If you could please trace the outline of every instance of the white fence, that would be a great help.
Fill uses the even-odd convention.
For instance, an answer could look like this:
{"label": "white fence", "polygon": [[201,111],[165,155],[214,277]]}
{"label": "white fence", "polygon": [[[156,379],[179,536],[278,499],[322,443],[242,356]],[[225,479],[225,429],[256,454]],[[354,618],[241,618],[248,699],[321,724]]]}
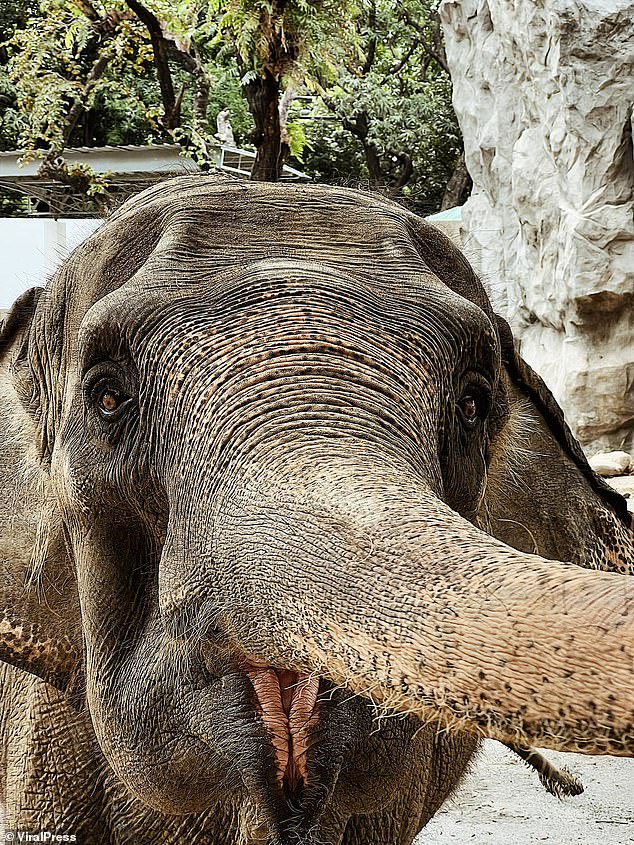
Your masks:
{"label": "white fence", "polygon": [[0,218],[0,254],[1,258],[0,281],[0,308],[7,308],[21,292],[35,285],[43,285],[59,265],[78,244],[86,238],[100,225],[101,221],[96,219],[68,219]]}

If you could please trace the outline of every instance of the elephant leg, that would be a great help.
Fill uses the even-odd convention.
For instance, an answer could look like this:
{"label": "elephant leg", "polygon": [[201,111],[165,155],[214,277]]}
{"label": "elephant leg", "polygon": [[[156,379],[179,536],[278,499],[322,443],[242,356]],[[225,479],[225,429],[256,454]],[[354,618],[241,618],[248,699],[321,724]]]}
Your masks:
{"label": "elephant leg", "polygon": [[206,813],[177,816],[164,814],[154,811],[128,795],[127,801],[119,783],[113,782],[109,810],[109,823],[112,833],[107,845],[182,845],[186,843],[196,843],[196,845],[253,845],[266,841],[260,837],[253,839],[241,826],[244,822],[240,807],[229,804],[216,805]]}
{"label": "elephant leg", "polygon": [[438,733],[434,736],[432,760],[425,799],[418,822],[418,831],[422,829],[436,813],[442,805],[458,788],[468,771],[480,747],[480,740],[474,735],[463,733],[445,733]]}
{"label": "elephant leg", "polygon": [[366,845],[370,843],[374,845],[411,845],[417,833],[416,824],[401,814],[396,818],[387,810],[383,812],[365,816],[354,816],[347,825],[341,845]]}

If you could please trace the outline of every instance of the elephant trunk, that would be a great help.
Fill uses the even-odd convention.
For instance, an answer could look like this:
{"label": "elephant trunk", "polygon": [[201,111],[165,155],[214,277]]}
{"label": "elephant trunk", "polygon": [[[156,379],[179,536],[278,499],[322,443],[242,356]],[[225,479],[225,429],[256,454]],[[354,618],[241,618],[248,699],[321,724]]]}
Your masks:
{"label": "elephant trunk", "polygon": [[[269,466],[227,486],[210,511],[198,495],[198,516],[193,516],[189,496],[189,517],[197,523],[195,551],[170,531],[161,564],[161,607],[166,620],[191,613],[184,598],[197,592],[183,587],[181,575],[197,559],[195,582],[211,584],[215,621],[249,662],[317,674],[370,698],[380,708],[397,710],[504,741],[588,753],[633,754],[634,742],[634,582],[614,573],[594,572],[515,551],[466,522],[419,481],[395,466],[382,468],[343,457],[322,467],[308,461],[294,461],[292,472]],[[183,524],[181,512],[173,525]]]}

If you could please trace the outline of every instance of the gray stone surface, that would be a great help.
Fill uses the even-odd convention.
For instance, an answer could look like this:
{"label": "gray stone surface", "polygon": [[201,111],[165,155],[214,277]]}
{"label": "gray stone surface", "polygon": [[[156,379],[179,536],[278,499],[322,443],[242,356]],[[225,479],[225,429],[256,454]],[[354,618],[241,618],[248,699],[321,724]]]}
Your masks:
{"label": "gray stone surface", "polygon": [[444,0],[440,8],[454,88],[454,103],[465,140],[466,161],[475,189],[463,212],[464,249],[480,273],[499,312],[508,318],[521,342],[522,354],[543,376],[564,408],[577,436],[589,451],[623,448],[632,452],[634,444],[634,162],[632,150],[632,104],[634,100],[634,0]]}
{"label": "gray stone surface", "polygon": [[611,477],[607,480],[609,484],[622,495],[626,498],[628,510],[634,513],[634,475],[626,475],[628,476]]}
{"label": "gray stone surface", "polygon": [[618,450],[616,451],[598,453],[592,456],[589,460],[590,465],[595,472],[604,477],[620,476],[626,474],[630,468],[631,462],[631,457],[629,453]]}

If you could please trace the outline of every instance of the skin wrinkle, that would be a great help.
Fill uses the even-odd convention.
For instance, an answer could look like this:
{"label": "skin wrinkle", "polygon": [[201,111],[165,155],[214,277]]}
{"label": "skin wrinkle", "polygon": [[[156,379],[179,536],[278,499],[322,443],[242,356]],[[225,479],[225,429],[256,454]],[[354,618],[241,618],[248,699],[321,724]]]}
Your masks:
{"label": "skin wrinkle", "polygon": [[[207,395],[214,397],[214,407],[221,407],[231,396],[219,391],[218,383],[221,379],[218,368],[222,366],[222,359],[210,359],[205,348],[199,350],[189,342],[189,338],[185,335],[184,347],[188,349],[196,349],[198,368],[193,364],[184,364],[181,359],[174,365],[174,369],[181,374],[186,370],[191,380],[197,382],[196,399],[198,404],[187,410],[195,415],[200,414]],[[201,366],[205,367],[205,372],[214,372],[214,381],[209,394],[206,394],[197,374]],[[262,428],[262,421],[268,415],[263,410],[262,402],[258,401],[254,405],[254,424]],[[233,378],[241,387],[241,393],[248,397],[249,378],[245,378],[245,372],[240,372]],[[236,432],[234,427],[225,438],[224,443],[216,448],[219,453],[224,451],[224,447],[235,441]],[[340,382],[339,386],[347,391],[346,395],[350,398],[351,376],[358,377],[354,372],[346,373],[347,379]],[[244,418],[243,404],[238,403],[236,408],[234,399],[234,413],[239,414],[238,425],[244,428]],[[190,395],[184,387],[186,383],[184,378],[179,377],[179,392],[186,397]],[[381,405],[373,400],[372,409],[374,414],[380,413]],[[323,365],[318,361],[314,364],[316,373],[323,369]],[[174,412],[183,414],[184,410],[178,405],[174,405]],[[373,393],[377,386],[369,381]],[[401,432],[403,428],[402,423],[397,423]],[[259,395],[255,398],[260,401],[263,396]],[[213,370],[209,366],[209,362],[214,364]],[[292,395],[286,398],[292,401]],[[360,405],[357,399],[354,405]],[[249,402],[247,397],[243,403]],[[414,452],[418,451],[414,445]],[[222,424],[216,421],[217,426]]]}
{"label": "skin wrinkle", "polygon": [[[531,677],[531,674],[535,674],[535,670],[534,665],[531,670],[532,662],[537,659],[537,656],[533,654],[529,654],[526,665],[521,664],[524,671],[521,677]],[[320,584],[328,584],[328,579],[326,571],[319,571],[316,576],[317,580]],[[446,644],[437,643],[436,648],[437,652],[440,653],[444,650],[446,650]],[[265,545],[270,549],[270,542],[272,537],[276,535],[275,531],[270,532]],[[464,642],[464,638],[461,638],[461,646],[463,654],[466,647],[468,650],[468,638],[466,643]],[[287,560],[288,557],[293,560],[293,556],[287,556],[285,553],[279,560],[280,567],[283,561]],[[481,647],[479,643],[475,643],[475,648],[473,656],[475,658],[477,657],[478,649]],[[583,612],[590,617],[590,607],[580,608]],[[460,653],[458,653],[452,657],[456,662],[460,661]],[[526,694],[534,694],[535,690],[527,687],[526,690]],[[624,713],[625,718],[632,718],[630,711],[626,710]],[[386,574],[390,571],[392,580],[394,577],[394,572],[391,567],[386,570]],[[513,656],[514,660],[522,661],[518,654],[516,652]],[[502,605],[502,610],[505,616],[509,608]],[[498,598],[492,584],[491,595]],[[548,736],[540,737],[540,741],[548,742]],[[241,506],[240,511],[242,520],[244,520],[244,510]],[[491,618],[492,625],[498,617],[494,615]],[[373,560],[376,560],[376,546],[374,547]],[[391,642],[390,647],[390,651],[394,654],[394,646]],[[380,576],[374,571],[372,574],[373,579]],[[543,603],[543,596],[538,602],[536,598],[536,604],[540,604]],[[357,586],[356,590],[357,600],[359,599],[359,589]],[[360,602],[360,607],[366,607],[366,602]],[[306,532],[305,526],[303,526],[302,532],[304,536]],[[595,595],[593,597],[596,602],[600,597]],[[465,542],[457,538],[456,539],[456,543]],[[222,515],[227,519],[227,514],[226,512]],[[368,597],[367,604],[370,604],[370,597]],[[401,632],[401,637],[405,636],[407,638],[405,634]],[[594,666],[592,671],[596,670],[598,667]],[[324,555],[327,560],[330,555]],[[483,588],[486,593],[486,584]],[[341,583],[337,581],[340,589]],[[446,591],[443,591],[443,595],[446,595]],[[573,583],[574,579],[571,579],[571,584]],[[341,555],[338,556],[341,562]],[[499,600],[495,602],[499,605]],[[574,638],[571,633],[572,640],[574,640]],[[607,585],[606,590],[610,588]],[[479,612],[482,613],[482,607]],[[354,621],[354,617],[352,617],[352,621]],[[591,627],[591,623],[587,624]],[[546,580],[545,575],[544,576],[544,580]]]}
{"label": "skin wrinkle", "polygon": [[[394,845],[405,845],[458,781],[478,741],[457,728],[513,739],[547,738],[556,747],[606,748],[631,741],[624,705],[630,659],[613,647],[622,595],[594,572],[568,582],[560,565],[516,554],[470,527],[433,494],[470,514],[479,504],[483,460],[505,424],[505,385],[499,388],[500,346],[491,315],[449,288],[468,278],[468,270],[451,270],[451,247],[413,217],[378,198],[318,188],[239,187],[192,179],[155,188],[114,214],[101,234],[65,270],[64,284],[37,313],[40,326],[62,320],[65,331],[43,333],[66,372],[43,388],[59,406],[44,439],[53,443],[52,472],[78,574],[86,652],[87,700],[106,763],[152,810],[127,797],[134,843],[168,841],[176,829],[167,812],[194,813],[211,842],[240,842],[365,844],[389,836]],[[285,795],[265,719],[257,718],[252,685],[239,663],[247,657],[319,678],[319,719],[308,750],[301,794]],[[103,356],[138,376],[125,424],[108,427],[98,420],[79,387],[85,370]],[[487,379],[494,400],[490,421],[470,442],[452,422],[471,371]],[[153,220],[152,236],[129,260],[123,256],[131,234]],[[417,226],[432,249],[424,260],[411,233]],[[418,717],[374,720],[397,707]],[[447,262],[439,281],[428,268],[441,254]],[[612,700],[598,686],[612,670]],[[276,215],[279,238],[272,241],[267,224]],[[437,720],[453,730],[438,734]]]}
{"label": "skin wrinkle", "polygon": [[[249,347],[248,343],[249,337],[244,335],[244,327],[238,325],[233,333],[228,326],[223,333],[229,343],[233,340],[237,333],[240,333],[242,342],[242,351],[240,355],[236,357],[235,353],[232,353],[232,360],[248,359],[252,364],[257,362],[255,350]],[[266,315],[261,314],[257,326],[254,327],[253,339],[258,342],[269,334],[269,331],[274,330],[277,321],[281,316],[277,311],[273,313],[271,320],[271,329],[267,330]],[[371,357],[368,357],[368,364],[378,378],[381,374],[381,370],[377,365],[383,357],[387,357],[380,344],[374,344],[371,355],[375,355],[377,361],[373,361]],[[217,342],[214,336],[214,332],[207,330],[198,334],[192,333],[190,340],[191,343],[199,342],[208,343],[210,351],[214,342]],[[284,352],[287,351],[293,329],[291,325],[288,326],[288,335],[280,345]],[[338,359],[345,351],[345,346],[339,342],[336,347]],[[387,367],[384,370],[392,381],[397,375]],[[183,364],[176,359],[174,366],[177,372],[182,371]],[[197,356],[202,356],[207,350],[195,346]],[[214,358],[215,364],[222,365],[222,358],[218,357],[217,350]],[[275,349],[275,341],[270,339],[266,341],[269,349],[272,345]],[[325,319],[322,330],[328,331],[328,324]],[[268,360],[272,356],[269,350],[263,360]],[[430,359],[423,359],[421,363],[429,365]],[[357,335],[354,342],[358,343],[361,336]],[[411,352],[416,350],[415,344],[412,344]],[[310,314],[311,322],[315,319],[314,315]],[[213,314],[211,317],[211,324],[214,325]],[[184,348],[191,350],[192,345]],[[289,315],[282,315],[286,320]],[[437,338],[437,342],[441,342],[441,338]],[[202,323],[201,319],[202,324],[208,326],[210,323]],[[419,355],[421,354],[420,350],[417,350]],[[407,383],[402,386],[409,386]],[[319,326],[315,326],[316,331]],[[408,383],[412,380],[408,378]]]}

